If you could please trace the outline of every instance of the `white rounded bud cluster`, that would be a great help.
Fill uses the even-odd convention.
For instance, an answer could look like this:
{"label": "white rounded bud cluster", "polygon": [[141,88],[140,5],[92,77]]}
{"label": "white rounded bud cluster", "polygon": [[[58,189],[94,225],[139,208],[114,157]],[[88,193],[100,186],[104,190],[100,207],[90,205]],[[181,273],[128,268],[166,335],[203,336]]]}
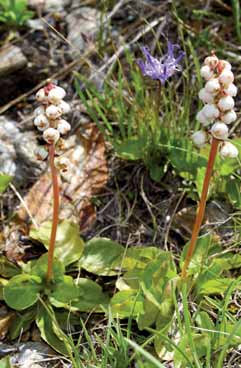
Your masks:
{"label": "white rounded bud cluster", "polygon": [[223,158],[237,158],[239,153],[238,150],[232,143],[228,142],[224,142],[220,150],[220,156]]}
{"label": "white rounded bud cluster", "polygon": [[208,139],[208,136],[206,132],[201,130],[199,131],[198,131],[194,133],[193,133],[191,137],[193,142],[196,146],[200,148],[204,146]]}
{"label": "white rounded bud cluster", "polygon": [[[204,61],[204,65],[201,67],[200,74],[206,81],[205,87],[199,91],[199,98],[204,104],[203,108],[197,113],[196,118],[207,131],[198,131],[192,135],[192,140],[196,146],[201,147],[208,141],[207,134],[211,134],[215,138],[223,141],[227,140],[229,132],[227,124],[228,125],[234,122],[237,118],[236,112],[234,110],[235,103],[233,97],[237,96],[237,88],[234,83],[234,73],[233,75],[231,64],[225,60],[220,60],[214,55],[207,57]],[[226,152],[231,145],[222,144],[222,147],[220,153],[222,157],[235,157],[236,153],[228,155]],[[209,126],[213,124],[211,128]]]}
{"label": "white rounded bud cluster", "polygon": [[[56,144],[59,140],[61,135],[65,135],[70,131],[71,127],[69,123],[66,120],[62,119],[62,115],[69,113],[71,109],[70,105],[62,99],[67,95],[64,89],[53,84],[49,83],[46,87],[40,89],[36,94],[36,99],[43,104],[34,110],[34,124],[39,130],[43,132],[43,138],[49,145]],[[40,148],[36,153],[38,159],[46,159],[46,150]]]}

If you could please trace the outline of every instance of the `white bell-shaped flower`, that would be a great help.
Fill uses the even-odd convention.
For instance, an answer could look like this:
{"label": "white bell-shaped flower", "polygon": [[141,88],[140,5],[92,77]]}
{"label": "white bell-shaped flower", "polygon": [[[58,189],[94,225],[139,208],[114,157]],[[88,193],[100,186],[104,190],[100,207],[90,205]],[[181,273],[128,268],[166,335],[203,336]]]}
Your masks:
{"label": "white bell-shaped flower", "polygon": [[54,120],[58,119],[61,116],[62,112],[60,108],[57,106],[52,104],[50,105],[46,108],[46,114],[49,119]]}
{"label": "white bell-shaped flower", "polygon": [[217,139],[222,140],[226,140],[228,137],[229,131],[227,125],[221,122],[217,122],[212,126],[211,130],[211,134]]}
{"label": "white bell-shaped flower", "polygon": [[225,69],[224,69],[220,75],[219,78],[220,83],[227,88],[229,85],[230,84],[234,81],[234,76],[232,72],[232,71]]}
{"label": "white bell-shaped flower", "polygon": [[71,110],[71,109],[70,105],[66,102],[62,100],[58,103],[57,107],[58,106],[59,107],[63,115],[64,114],[68,114]]}
{"label": "white bell-shaped flower", "polygon": [[206,80],[208,80],[212,78],[213,76],[213,72],[210,68],[209,65],[205,65],[201,67],[200,72],[201,76]]}
{"label": "white bell-shaped flower", "polygon": [[226,124],[230,124],[236,120],[237,119],[237,115],[235,111],[233,110],[231,110],[227,112],[220,117],[223,123],[224,122]]}
{"label": "white bell-shaped flower", "polygon": [[225,96],[221,98],[218,103],[218,107],[219,107],[221,111],[225,111],[233,109],[235,102],[234,104],[234,99],[230,96]]}
{"label": "white bell-shaped flower", "polygon": [[49,126],[49,121],[45,114],[39,114],[34,120],[34,125],[38,127],[37,128],[41,131],[47,129]]}
{"label": "white bell-shaped flower", "polygon": [[219,109],[215,106],[217,105],[212,104],[208,104],[204,106],[202,110],[204,115],[210,120],[213,120],[219,117],[220,113]]}
{"label": "white bell-shaped flower", "polygon": [[238,150],[232,143],[228,142],[224,142],[220,150],[220,156],[223,158],[237,158],[239,154]]}
{"label": "white bell-shaped flower", "polygon": [[53,104],[57,104],[64,98],[66,94],[65,90],[61,87],[56,86],[50,90],[48,94],[48,99],[49,103]]}
{"label": "white bell-shaped flower", "polygon": [[71,126],[66,120],[62,119],[61,118],[58,122],[57,129],[61,135],[65,135],[66,134],[71,130]]}
{"label": "white bell-shaped flower", "polygon": [[201,110],[197,113],[196,118],[203,126],[208,126],[211,122],[206,116],[203,112],[203,110]]}
{"label": "white bell-shaped flower", "polygon": [[44,103],[47,102],[48,99],[44,88],[42,88],[36,93],[36,97],[37,101]]}
{"label": "white bell-shaped flower", "polygon": [[60,138],[60,134],[57,129],[52,128],[48,128],[48,129],[44,131],[43,136],[44,140],[48,143],[51,144],[55,144],[58,140]]}
{"label": "white bell-shaped flower", "polygon": [[218,78],[212,78],[211,80],[207,81],[206,85],[205,86],[206,91],[210,93],[215,94],[219,92],[221,87],[219,82]]}
{"label": "white bell-shaped flower", "polygon": [[219,60],[217,57],[218,56],[213,55],[211,56],[209,56],[205,58],[204,63],[204,64],[209,66],[211,69],[215,68]]}
{"label": "white bell-shaped flower", "polygon": [[238,90],[236,86],[232,83],[228,85],[228,87],[224,89],[224,92],[228,95],[232,97],[235,97],[237,94],[237,90]]}
{"label": "white bell-shaped flower", "polygon": [[198,131],[194,133],[193,133],[191,137],[193,142],[196,146],[200,148],[204,146],[207,141],[208,137],[206,132],[199,130],[201,131]]}
{"label": "white bell-shaped flower", "polygon": [[207,103],[213,103],[214,101],[214,95],[210,93],[204,88],[202,88],[199,92],[199,93],[198,97],[199,95],[200,100],[202,100],[202,102]]}

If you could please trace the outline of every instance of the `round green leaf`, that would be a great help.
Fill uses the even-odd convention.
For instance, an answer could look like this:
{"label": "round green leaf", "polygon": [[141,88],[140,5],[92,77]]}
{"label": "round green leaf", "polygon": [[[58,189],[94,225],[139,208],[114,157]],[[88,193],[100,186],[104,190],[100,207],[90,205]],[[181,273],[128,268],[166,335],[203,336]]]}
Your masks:
{"label": "round green leaf", "polygon": [[131,317],[129,316],[135,317],[145,313],[144,306],[144,298],[142,294],[135,290],[123,290],[125,291],[120,291],[115,294],[111,300],[111,309],[113,316],[118,316],[116,317],[122,318]]}
{"label": "round green leaf", "polygon": [[78,301],[71,303],[71,306],[79,310],[80,311],[93,311],[97,312],[102,311],[100,307],[100,305],[107,306],[109,299],[107,295],[103,293],[102,289],[101,288],[98,284],[91,280],[84,278],[79,278],[78,280],[78,284],[77,284],[79,292],[78,297]]}
{"label": "round green leaf", "polygon": [[[30,273],[38,276],[43,280],[46,278],[48,266],[48,254],[46,253],[41,256],[38,260],[33,262],[33,266],[31,266],[30,271]],[[57,259],[54,259],[53,266],[53,279],[55,282],[63,279],[65,271],[65,268],[62,262]]]}
{"label": "round green leaf", "polygon": [[3,295],[4,295],[4,299],[8,306],[14,309],[18,310],[22,310],[27,308],[35,304],[38,299],[38,295],[42,288],[41,281],[40,277],[26,274],[22,274],[13,277],[4,288]]}
{"label": "round green leaf", "polygon": [[85,246],[83,254],[79,262],[79,266],[90,272],[99,275],[110,276],[118,274],[124,253],[124,248],[119,244],[107,238],[92,238]]}
{"label": "round green leaf", "polygon": [[[79,231],[79,226],[67,220],[63,220],[65,221],[60,222],[58,226],[55,245],[55,251],[54,253],[55,257],[62,261],[64,264],[66,266],[78,260],[83,252],[84,243],[80,236]],[[32,229],[30,235],[33,238],[38,240],[43,243],[46,248],[48,249],[49,244],[52,225],[52,222],[45,222],[37,229]]]}
{"label": "round green leaf", "polygon": [[54,289],[51,294],[50,293],[49,299],[51,303],[52,304],[57,307],[65,307],[65,305],[69,305],[71,304],[73,300],[78,300],[79,292],[79,290],[72,277],[70,276],[64,276],[63,280],[62,280],[56,284]]}

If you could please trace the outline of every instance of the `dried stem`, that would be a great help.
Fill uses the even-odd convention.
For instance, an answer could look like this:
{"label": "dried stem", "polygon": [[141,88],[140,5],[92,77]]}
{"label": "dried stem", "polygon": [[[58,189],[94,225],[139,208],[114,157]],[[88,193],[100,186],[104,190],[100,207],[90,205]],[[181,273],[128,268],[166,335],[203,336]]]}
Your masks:
{"label": "dried stem", "polygon": [[55,149],[54,143],[49,146],[49,159],[52,178],[53,192],[53,212],[52,225],[51,234],[48,252],[48,262],[47,279],[48,283],[52,278],[53,274],[53,268],[54,250],[57,230],[59,213],[59,187],[57,170],[54,163]]}
{"label": "dried stem", "polygon": [[213,137],[206,171],[203,185],[201,197],[198,210],[195,221],[192,233],[190,244],[188,248],[184,264],[182,270],[181,279],[185,278],[187,274],[187,270],[192,257],[194,251],[202,222],[204,217],[207,197],[209,186],[210,181],[215,160],[218,148],[220,141]]}

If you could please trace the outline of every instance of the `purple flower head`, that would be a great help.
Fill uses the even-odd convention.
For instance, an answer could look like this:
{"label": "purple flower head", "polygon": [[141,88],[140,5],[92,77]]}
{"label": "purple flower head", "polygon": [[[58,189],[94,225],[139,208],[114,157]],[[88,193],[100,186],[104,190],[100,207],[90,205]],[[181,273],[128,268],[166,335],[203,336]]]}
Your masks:
{"label": "purple flower head", "polygon": [[177,71],[182,70],[179,64],[180,60],[184,57],[185,53],[179,49],[177,57],[174,56],[174,48],[180,49],[180,46],[172,43],[168,41],[168,51],[166,55],[159,59],[153,57],[149,52],[147,47],[142,47],[141,49],[144,55],[146,60],[138,60],[137,63],[139,66],[143,75],[149,77],[154,80],[159,80],[163,85],[167,79],[173,75]]}

